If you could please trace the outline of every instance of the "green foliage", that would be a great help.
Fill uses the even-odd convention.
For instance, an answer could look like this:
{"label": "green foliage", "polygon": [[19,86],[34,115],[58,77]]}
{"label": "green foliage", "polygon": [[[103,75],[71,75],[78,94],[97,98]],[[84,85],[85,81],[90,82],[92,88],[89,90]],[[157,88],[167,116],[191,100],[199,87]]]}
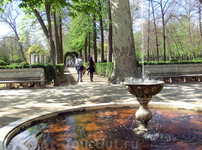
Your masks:
{"label": "green foliage", "polygon": [[[77,52],[82,49],[83,51],[84,49],[85,43],[85,39],[89,32],[91,33],[90,42],[90,47],[93,47],[93,17],[94,15],[96,19],[95,22],[98,22],[99,20],[99,14],[101,14],[103,19],[103,22],[104,26],[106,24],[105,21],[107,17],[107,9],[106,0],[92,1],[85,0],[81,1],[73,0],[71,4],[71,10],[69,14],[71,18],[70,27],[68,33],[67,31],[67,36],[65,40],[64,41],[67,46],[66,46],[68,49],[68,51],[73,50],[77,51]],[[101,2],[102,8],[100,13],[99,10],[98,2]],[[99,28],[97,24],[97,33],[99,33]],[[98,38],[100,37],[98,36],[97,36]]]}
{"label": "green foliage", "polygon": [[[183,64],[198,63],[202,63],[202,59],[195,59],[191,60],[179,61],[175,61],[175,59],[168,61],[158,61],[160,62],[154,61],[148,61],[150,62],[144,61],[144,65],[158,65],[173,64]],[[142,62],[138,62],[140,63],[141,66],[142,64]]]}
{"label": "green foliage", "polygon": [[46,53],[46,51],[38,45],[33,45],[28,49],[27,54],[27,61],[30,62],[30,54],[33,53],[36,55],[45,55]]}
{"label": "green foliage", "polygon": [[[54,68],[53,64],[47,64],[43,65],[45,64],[36,63],[36,64],[31,65],[31,68],[44,68],[45,76],[46,81],[49,82],[51,82],[54,78],[55,80],[56,74],[55,76]],[[64,64],[58,64],[56,65],[57,73],[57,77],[58,75],[60,80],[61,80],[64,73]]]}
{"label": "green foliage", "polygon": [[89,31],[90,32],[92,33],[92,22],[89,22],[90,16],[85,16],[82,14],[78,14],[74,19],[73,17],[69,25],[70,26],[70,30],[67,32],[67,36],[65,40],[65,41],[67,45],[69,50],[77,50],[77,51],[84,48],[85,43],[85,39]]}
{"label": "green foliage", "polygon": [[169,60],[172,62],[178,61],[178,60],[174,58],[174,59]]}
{"label": "green foliage", "polygon": [[33,45],[28,49],[27,54],[34,53],[40,55],[45,55],[45,50],[43,49],[38,45]]}
{"label": "green foliage", "polygon": [[101,75],[102,75],[101,70],[102,63],[95,63],[94,68],[95,66],[95,73]]}
{"label": "green foliage", "polygon": [[8,65],[5,61],[1,60],[0,61],[0,66],[4,66]]}
{"label": "green foliage", "polygon": [[108,64],[107,62],[107,74],[106,72],[107,77],[111,77],[111,76],[113,72],[114,67],[114,63],[113,62],[109,62]]}
{"label": "green foliage", "polygon": [[[114,64],[113,62],[108,62],[110,63],[95,63],[94,68],[95,66],[95,73],[100,75],[110,77],[111,76],[113,72]],[[88,63],[84,63],[83,66],[87,68],[88,67]]]}
{"label": "green foliage", "polygon": [[114,64],[115,63],[112,62],[108,63],[95,63],[95,72],[100,75],[110,77],[112,75]]}
{"label": "green foliage", "polygon": [[88,67],[88,63],[83,63],[83,65],[86,69]]}
{"label": "green foliage", "polygon": [[22,62],[18,65],[24,66],[28,66],[30,64],[27,62]]}
{"label": "green foliage", "polygon": [[56,66],[57,70],[57,74],[59,77],[59,79],[62,79],[64,72],[64,64],[57,64]]}

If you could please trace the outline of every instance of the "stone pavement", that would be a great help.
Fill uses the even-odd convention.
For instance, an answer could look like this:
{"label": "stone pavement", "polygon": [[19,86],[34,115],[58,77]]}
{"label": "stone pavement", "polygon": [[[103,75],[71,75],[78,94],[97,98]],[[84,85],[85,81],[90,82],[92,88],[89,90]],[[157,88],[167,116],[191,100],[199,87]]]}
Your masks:
{"label": "stone pavement", "polygon": [[[0,128],[12,122],[25,117],[45,111],[56,110],[60,108],[69,108],[69,106],[84,105],[88,104],[105,103],[118,103],[127,103],[135,101],[135,97],[128,92],[123,85],[116,84],[116,85],[106,85],[106,79],[101,77],[97,75],[94,76],[94,82],[90,82],[90,77],[86,73],[83,78],[83,82],[76,82],[76,72],[75,68],[69,68],[65,70],[68,80],[68,86],[59,86],[46,88],[24,89],[18,89],[0,90],[0,95],[1,99],[0,106]],[[163,89],[160,93],[153,97],[152,102],[157,102],[174,103],[179,105],[188,104],[194,104],[201,107],[202,101],[202,83],[198,82],[193,83],[169,84],[165,84]]]}

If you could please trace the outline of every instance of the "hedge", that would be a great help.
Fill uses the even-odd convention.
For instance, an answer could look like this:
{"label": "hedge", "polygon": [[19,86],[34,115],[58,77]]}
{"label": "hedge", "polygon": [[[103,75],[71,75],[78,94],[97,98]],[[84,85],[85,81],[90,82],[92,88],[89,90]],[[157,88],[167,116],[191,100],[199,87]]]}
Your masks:
{"label": "hedge", "polygon": [[[95,73],[101,75],[101,76],[105,76],[110,77],[113,71],[114,63],[112,62],[108,63],[95,63],[94,68],[95,66]],[[87,68],[88,67],[88,63],[84,63],[83,66]]]}
{"label": "hedge", "polygon": [[[179,61],[175,60],[165,61],[158,61],[160,62],[155,61],[151,61],[147,62],[148,61],[144,61],[144,65],[158,65],[173,64],[183,64],[198,63],[202,63],[202,60],[200,59],[196,59],[192,60],[187,60]],[[140,65],[142,64],[141,60],[140,63],[139,61]]]}
{"label": "hedge", "polygon": [[4,66],[8,65],[5,61],[1,60],[0,61],[0,66]]}

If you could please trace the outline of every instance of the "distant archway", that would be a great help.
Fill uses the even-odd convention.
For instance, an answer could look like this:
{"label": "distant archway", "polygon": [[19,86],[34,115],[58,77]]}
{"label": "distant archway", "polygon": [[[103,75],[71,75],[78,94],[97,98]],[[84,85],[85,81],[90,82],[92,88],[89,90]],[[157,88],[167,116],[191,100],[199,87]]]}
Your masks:
{"label": "distant archway", "polygon": [[30,65],[37,63],[41,63],[46,64],[46,58],[45,54],[46,54],[45,50],[38,45],[33,45],[28,49],[27,54],[27,60]]}
{"label": "distant archway", "polygon": [[65,53],[64,62],[64,66],[66,63],[66,57],[71,56],[74,60],[75,56],[77,59],[79,55],[77,52],[67,52]]}

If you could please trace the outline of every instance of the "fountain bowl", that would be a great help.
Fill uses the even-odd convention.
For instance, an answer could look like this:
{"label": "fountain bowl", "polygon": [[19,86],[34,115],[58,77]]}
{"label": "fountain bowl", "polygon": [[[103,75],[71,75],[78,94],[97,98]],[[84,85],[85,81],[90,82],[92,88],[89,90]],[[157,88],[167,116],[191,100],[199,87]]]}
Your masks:
{"label": "fountain bowl", "polygon": [[152,98],[152,96],[157,94],[163,89],[164,83],[163,81],[157,81],[153,82],[149,82],[151,83],[143,82],[131,82],[133,83],[124,82],[125,87],[130,93],[138,98]]}
{"label": "fountain bowl", "polygon": [[139,122],[139,127],[136,128],[132,131],[139,133],[144,133],[152,130],[149,126],[149,122],[152,118],[152,113],[148,108],[148,104],[152,98],[152,96],[157,94],[163,89],[164,83],[163,81],[155,81],[155,80],[151,82],[128,82],[130,83],[125,82],[125,87],[130,93],[136,97],[140,105],[139,109],[137,110],[135,114],[136,118]]}

